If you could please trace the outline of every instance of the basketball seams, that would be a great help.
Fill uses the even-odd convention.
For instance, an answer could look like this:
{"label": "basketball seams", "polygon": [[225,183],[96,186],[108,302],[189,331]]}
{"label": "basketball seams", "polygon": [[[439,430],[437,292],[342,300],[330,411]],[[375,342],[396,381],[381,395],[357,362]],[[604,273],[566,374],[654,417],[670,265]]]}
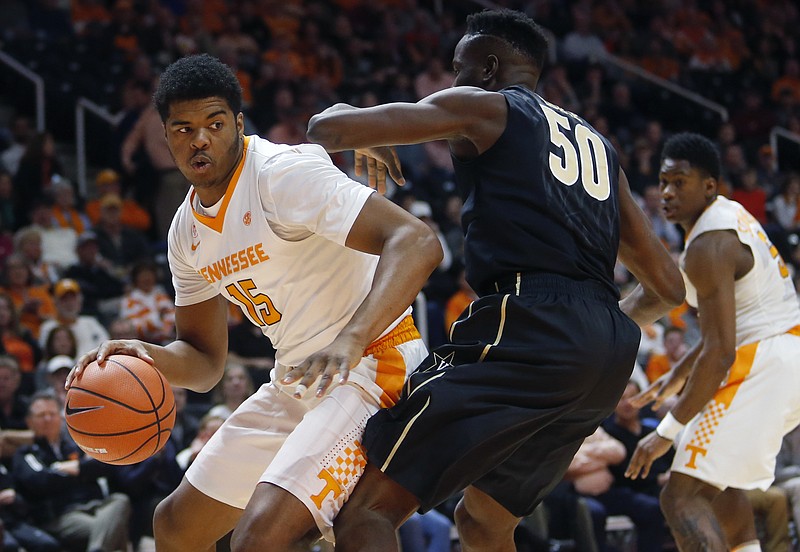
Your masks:
{"label": "basketball seams", "polygon": [[[66,418],[66,425],[78,445],[89,455],[106,463],[120,465],[136,463],[148,458],[163,448],[170,436],[176,415],[176,406],[167,382],[158,369],[138,357],[123,354],[110,356],[105,360],[112,363],[101,368],[96,362],[86,368],[91,368],[68,392],[65,410],[71,405],[75,408]],[[109,410],[92,414],[84,407],[99,403]],[[161,395],[158,404],[155,398],[160,389]]]}
{"label": "basketball seams", "polygon": [[158,439],[155,447],[154,452],[161,448],[161,423],[162,421],[158,414],[158,410],[163,404],[166,399],[166,394],[163,377],[156,369],[155,367],[146,363],[149,366],[155,371],[161,384],[162,396],[162,401],[157,407],[150,391],[138,375],[133,372],[133,370],[123,363],[114,359],[114,355],[107,359],[107,361],[112,362],[122,367],[138,382],[150,401],[154,409],[153,411],[156,417],[156,423],[158,427],[157,435]]}

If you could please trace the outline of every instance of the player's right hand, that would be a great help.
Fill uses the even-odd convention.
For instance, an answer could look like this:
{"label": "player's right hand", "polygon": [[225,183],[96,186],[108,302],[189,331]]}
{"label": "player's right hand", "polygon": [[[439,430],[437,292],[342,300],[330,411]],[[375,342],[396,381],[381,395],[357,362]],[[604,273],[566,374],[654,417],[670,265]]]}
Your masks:
{"label": "player's right hand", "polygon": [[681,391],[687,378],[679,375],[673,370],[663,375],[649,386],[649,387],[630,399],[631,404],[640,408],[653,401],[651,409],[655,411],[659,410],[667,400],[676,395]]}
{"label": "player's right hand", "polygon": [[65,384],[65,388],[69,389],[75,379],[80,377],[86,367],[96,360],[101,367],[110,355],[117,354],[123,354],[137,357],[152,365],[156,365],[154,361],[147,351],[142,341],[138,340],[110,340],[103,343],[97,348],[91,350],[79,357],[75,365],[68,374]]}
{"label": "player's right hand", "polygon": [[376,190],[383,196],[386,190],[386,173],[387,171],[394,181],[401,186],[405,184],[405,180],[402,174],[402,169],[396,151],[394,147],[375,147],[355,150],[355,163],[354,167],[356,176],[363,176],[363,165],[366,164],[367,168],[368,185]]}

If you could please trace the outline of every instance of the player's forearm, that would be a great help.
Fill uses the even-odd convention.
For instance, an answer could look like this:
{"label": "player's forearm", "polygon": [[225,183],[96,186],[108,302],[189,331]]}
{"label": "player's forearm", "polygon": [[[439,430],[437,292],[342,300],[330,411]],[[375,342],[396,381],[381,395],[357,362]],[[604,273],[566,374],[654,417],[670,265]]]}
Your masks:
{"label": "player's forearm", "polygon": [[224,372],[225,356],[215,355],[202,351],[185,341],[177,340],[165,346],[162,346],[146,343],[145,348],[153,359],[156,366],[171,384],[202,393],[210,391],[220,380]]}
{"label": "player's forearm", "polygon": [[671,410],[672,415],[681,423],[686,424],[704,408],[712,399],[717,391],[733,361],[733,357],[714,351],[705,351],[701,349],[694,364],[686,386]]}
{"label": "player's forearm", "polygon": [[321,145],[330,153],[352,149],[346,141],[345,135],[349,130],[345,128],[346,122],[341,118],[335,115],[344,111],[354,111],[359,109],[355,107],[344,103],[338,103],[311,117],[309,121],[306,135],[309,141]]}
{"label": "player's forearm", "polygon": [[640,326],[644,326],[660,319],[672,309],[681,304],[677,300],[677,294],[673,297],[665,297],[646,290],[640,283],[633,291],[620,301],[620,309]]}
{"label": "player's forearm", "polygon": [[411,305],[433,271],[442,259],[442,249],[438,239],[426,225],[421,224],[413,227],[407,227],[403,231],[391,236],[384,244],[370,291],[342,332],[360,336],[366,346],[373,341],[396,319]]}

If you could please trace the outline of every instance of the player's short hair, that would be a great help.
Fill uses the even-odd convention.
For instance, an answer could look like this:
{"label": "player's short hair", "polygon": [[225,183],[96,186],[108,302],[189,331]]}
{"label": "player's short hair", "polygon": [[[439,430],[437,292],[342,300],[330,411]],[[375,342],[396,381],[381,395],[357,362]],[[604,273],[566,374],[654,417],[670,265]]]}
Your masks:
{"label": "player's short hair", "polygon": [[242,105],[242,91],[240,83],[230,67],[226,65],[216,58],[207,54],[199,54],[182,58],[169,65],[161,75],[159,83],[154,95],[154,102],[163,123],[169,115],[170,105],[174,102],[200,99],[212,97],[219,97],[225,100],[235,115],[241,111]]}
{"label": "player's short hair", "polygon": [[522,12],[509,9],[499,9],[495,10],[486,10],[469,15],[466,22],[467,26],[465,35],[483,35],[496,37],[506,42],[532,60],[537,68],[541,69],[544,65],[548,44],[546,36],[538,24]]}
{"label": "player's short hair", "polygon": [[704,136],[695,133],[685,132],[674,135],[666,141],[661,154],[661,164],[667,158],[688,161],[691,166],[702,171],[716,180],[720,179],[721,171],[721,162],[719,152],[713,142]]}

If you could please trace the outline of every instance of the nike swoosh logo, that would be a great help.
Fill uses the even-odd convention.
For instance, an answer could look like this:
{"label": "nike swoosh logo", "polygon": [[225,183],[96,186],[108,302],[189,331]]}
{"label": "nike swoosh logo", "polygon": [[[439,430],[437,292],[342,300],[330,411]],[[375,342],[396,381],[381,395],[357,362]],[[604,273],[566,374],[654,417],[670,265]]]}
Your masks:
{"label": "nike swoosh logo", "polygon": [[68,403],[65,408],[65,412],[67,416],[70,416],[86,412],[97,410],[104,408],[104,406],[79,407],[71,407]]}
{"label": "nike swoosh logo", "polygon": [[200,242],[196,243],[198,244],[192,243],[191,246],[191,251],[195,251],[200,244]]}

